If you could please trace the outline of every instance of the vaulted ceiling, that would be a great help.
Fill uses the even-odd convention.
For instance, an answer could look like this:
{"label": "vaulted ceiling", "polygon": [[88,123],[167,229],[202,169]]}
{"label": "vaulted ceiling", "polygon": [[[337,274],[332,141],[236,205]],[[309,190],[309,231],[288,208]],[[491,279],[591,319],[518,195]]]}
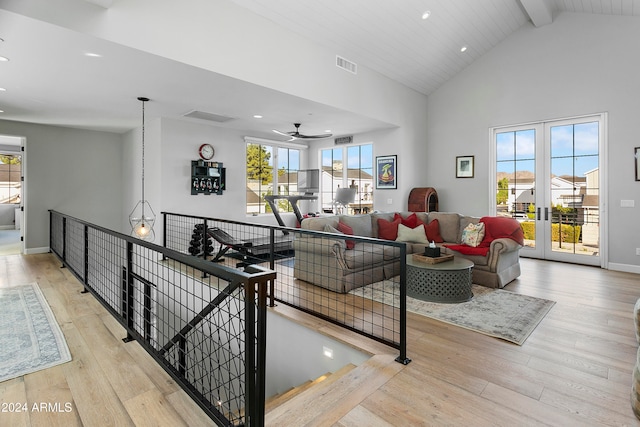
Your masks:
{"label": "vaulted ceiling", "polygon": [[[138,125],[139,111],[130,98],[141,86],[162,95],[162,105],[154,106],[154,115],[184,119],[183,115],[192,110],[219,112],[238,118],[262,114],[277,102],[279,108],[272,123],[241,119],[219,125],[267,133],[276,121],[283,128],[292,122],[297,111],[314,110],[313,132],[323,132],[330,122],[335,134],[355,133],[386,126],[374,120],[246,83],[81,34],[5,10],[3,6],[11,1],[0,2],[0,54],[9,58],[10,62],[0,62],[0,95],[0,119],[21,121],[122,132]],[[299,36],[335,51],[338,55],[360,67],[366,67],[427,95],[436,89],[524,25],[543,26],[552,23],[555,14],[568,12],[640,16],[640,0],[321,0],[229,0],[286,28]],[[235,96],[211,96],[207,89],[213,86],[227,87]],[[116,7],[119,0],[84,0],[103,8]],[[295,64],[296,52],[284,52],[281,60]],[[77,52],[102,52],[103,58],[86,57]]]}

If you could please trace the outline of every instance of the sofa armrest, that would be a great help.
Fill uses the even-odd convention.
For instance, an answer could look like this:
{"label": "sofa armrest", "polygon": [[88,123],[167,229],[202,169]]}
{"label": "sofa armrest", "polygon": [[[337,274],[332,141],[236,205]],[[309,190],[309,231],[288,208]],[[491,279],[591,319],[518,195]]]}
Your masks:
{"label": "sofa armrest", "polygon": [[511,263],[519,257],[519,250],[523,247],[519,244],[510,238],[499,238],[492,241],[490,245],[488,264],[490,271],[494,272],[498,270],[498,264],[501,260],[503,264],[505,262]]}

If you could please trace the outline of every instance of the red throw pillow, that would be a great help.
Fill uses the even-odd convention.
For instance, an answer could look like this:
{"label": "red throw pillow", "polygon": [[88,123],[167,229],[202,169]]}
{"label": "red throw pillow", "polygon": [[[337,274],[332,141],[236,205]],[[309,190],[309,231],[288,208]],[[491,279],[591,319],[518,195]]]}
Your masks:
{"label": "red throw pillow", "polygon": [[440,234],[439,229],[439,223],[437,219],[435,219],[429,223],[424,225],[426,235],[429,242],[443,243],[444,241]]}
{"label": "red throw pillow", "polygon": [[399,219],[403,225],[412,229],[416,228],[419,225],[423,223],[417,218],[417,216],[415,212],[404,218],[398,213],[394,213],[394,221],[398,220]]}
{"label": "red throw pillow", "polygon": [[378,225],[378,238],[387,240],[391,240],[395,241],[397,237],[398,231],[398,226],[401,222],[400,218],[393,221],[389,221],[381,218],[377,219]]}
{"label": "red throw pillow", "polygon": [[[353,235],[354,233],[352,227],[349,226],[341,222],[338,222],[337,230],[338,228],[338,230],[346,235]],[[355,241],[351,240],[345,240],[347,250],[348,249],[353,249],[355,246]]]}

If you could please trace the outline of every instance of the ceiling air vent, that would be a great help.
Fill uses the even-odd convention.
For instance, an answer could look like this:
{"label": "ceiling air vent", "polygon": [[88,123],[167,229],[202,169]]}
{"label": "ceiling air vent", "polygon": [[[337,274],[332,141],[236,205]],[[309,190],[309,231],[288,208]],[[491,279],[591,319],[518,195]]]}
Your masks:
{"label": "ceiling air vent", "polygon": [[204,120],[222,123],[234,120],[234,118],[206,112],[195,110],[193,110],[183,115],[186,117]]}
{"label": "ceiling air vent", "polygon": [[354,74],[357,74],[357,64],[337,55],[336,56],[336,66]]}

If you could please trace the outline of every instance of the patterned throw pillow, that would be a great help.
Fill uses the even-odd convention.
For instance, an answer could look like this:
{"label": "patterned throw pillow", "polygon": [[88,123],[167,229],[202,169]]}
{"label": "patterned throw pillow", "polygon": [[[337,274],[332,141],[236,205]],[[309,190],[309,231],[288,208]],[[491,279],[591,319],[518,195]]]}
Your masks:
{"label": "patterned throw pillow", "polygon": [[462,233],[462,243],[472,247],[477,247],[482,241],[484,237],[485,233],[484,223],[476,223],[478,224],[469,223],[465,228]]}

